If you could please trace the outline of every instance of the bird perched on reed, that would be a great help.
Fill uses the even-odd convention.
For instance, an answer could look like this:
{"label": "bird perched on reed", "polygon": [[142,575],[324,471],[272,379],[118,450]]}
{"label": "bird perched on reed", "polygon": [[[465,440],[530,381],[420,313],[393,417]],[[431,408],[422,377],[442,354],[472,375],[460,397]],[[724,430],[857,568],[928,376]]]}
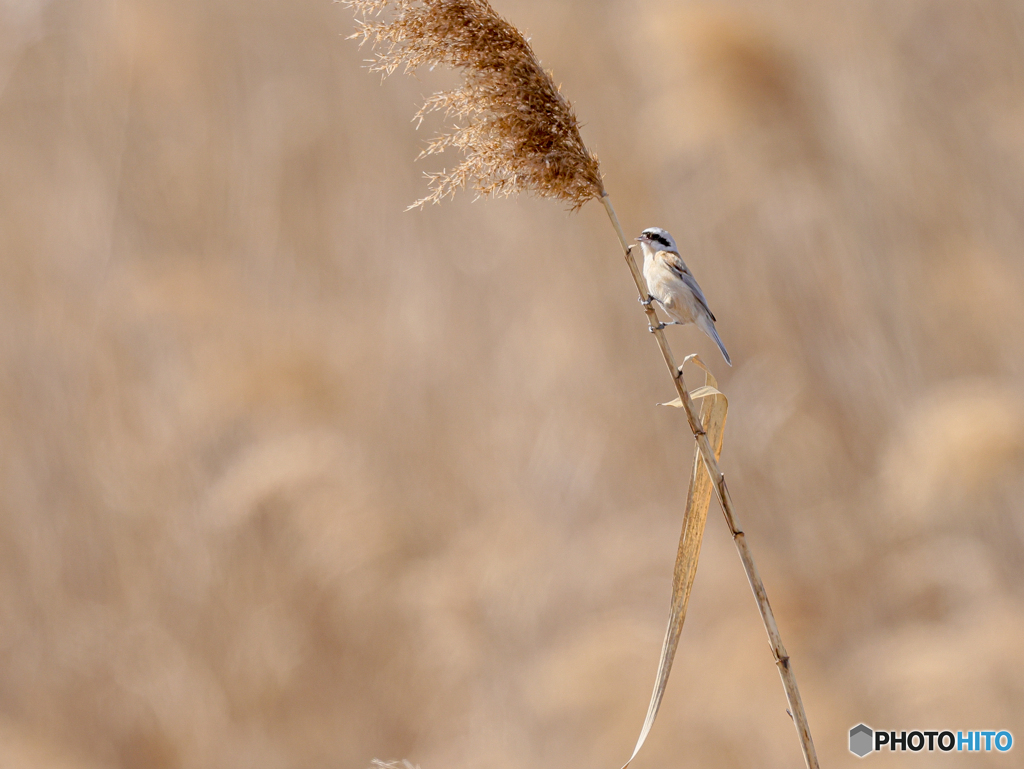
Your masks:
{"label": "bird perched on reed", "polygon": [[731,366],[731,359],[714,326],[716,319],[709,307],[700,287],[680,255],[675,241],[665,229],[652,227],[644,230],[636,240],[641,244],[644,254],[643,274],[650,293],[649,301],[656,300],[673,320],[671,324],[683,325],[694,323],[709,337],[716,342],[727,364]]}

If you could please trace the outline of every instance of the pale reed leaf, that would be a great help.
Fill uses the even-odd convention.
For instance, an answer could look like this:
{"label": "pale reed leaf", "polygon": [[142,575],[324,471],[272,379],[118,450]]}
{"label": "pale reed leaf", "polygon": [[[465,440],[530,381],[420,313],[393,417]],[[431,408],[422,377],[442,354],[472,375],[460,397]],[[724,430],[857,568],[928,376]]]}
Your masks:
{"label": "pale reed leaf", "polygon": [[[713,483],[699,452],[695,452],[690,478],[681,534],[674,571],[671,608],[654,687],[644,724],[633,752],[623,769],[629,766],[644,744],[657,717],[668,680],[686,613],[689,598],[696,572],[709,507],[713,490]],[[717,381],[697,356],[688,356],[686,362],[692,361],[705,370],[705,385],[696,389],[697,397],[704,398],[701,408],[701,423],[716,457],[720,458],[728,405],[726,398],[717,389]]]}
{"label": "pale reed leaf", "polygon": [[[691,399],[696,400],[713,396],[720,396],[726,398],[720,391],[713,387],[707,386],[701,386],[689,392]],[[671,401],[659,404],[657,405],[666,406],[677,408],[683,408],[684,405],[679,397],[677,397]]]}
{"label": "pale reed leaf", "polygon": [[699,399],[712,396],[717,396],[726,397],[720,391],[713,387],[705,385],[689,392],[692,399]]}

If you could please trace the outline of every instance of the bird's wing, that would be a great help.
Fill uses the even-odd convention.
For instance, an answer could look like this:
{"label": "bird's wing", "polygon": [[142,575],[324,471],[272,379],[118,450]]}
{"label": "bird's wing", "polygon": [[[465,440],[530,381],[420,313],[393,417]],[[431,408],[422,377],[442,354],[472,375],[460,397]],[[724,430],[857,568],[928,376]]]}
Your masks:
{"label": "bird's wing", "polygon": [[662,251],[661,255],[671,272],[683,281],[707,312],[713,322],[717,320],[708,306],[706,299],[700,287],[690,271],[679,254],[666,251]]}

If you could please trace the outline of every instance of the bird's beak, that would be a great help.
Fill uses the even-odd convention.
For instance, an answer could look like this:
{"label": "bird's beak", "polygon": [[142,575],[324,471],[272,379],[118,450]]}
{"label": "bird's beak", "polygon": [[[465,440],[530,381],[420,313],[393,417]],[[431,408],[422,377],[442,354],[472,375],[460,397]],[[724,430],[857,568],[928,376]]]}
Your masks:
{"label": "bird's beak", "polygon": [[639,242],[643,242],[645,238],[641,237],[637,237],[636,239],[635,237],[635,241]]}

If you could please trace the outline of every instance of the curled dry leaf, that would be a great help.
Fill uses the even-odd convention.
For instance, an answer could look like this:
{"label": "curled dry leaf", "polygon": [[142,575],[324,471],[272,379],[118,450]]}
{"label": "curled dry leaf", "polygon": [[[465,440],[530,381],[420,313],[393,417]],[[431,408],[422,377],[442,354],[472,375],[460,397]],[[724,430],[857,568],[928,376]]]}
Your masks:
{"label": "curled dry leaf", "polygon": [[[713,488],[712,481],[701,455],[698,451],[694,457],[691,471],[681,534],[673,577],[673,589],[670,613],[655,683],[644,724],[633,752],[623,769],[627,767],[643,746],[657,716],[668,680],[685,617],[689,598],[695,576]],[[696,355],[690,355],[683,362],[693,362],[705,371],[705,385],[689,393],[693,399],[703,398],[700,417],[702,426],[717,459],[721,454],[725,423],[728,407],[727,399],[717,389],[717,382],[710,371]],[[683,405],[676,402],[661,405]]]}

